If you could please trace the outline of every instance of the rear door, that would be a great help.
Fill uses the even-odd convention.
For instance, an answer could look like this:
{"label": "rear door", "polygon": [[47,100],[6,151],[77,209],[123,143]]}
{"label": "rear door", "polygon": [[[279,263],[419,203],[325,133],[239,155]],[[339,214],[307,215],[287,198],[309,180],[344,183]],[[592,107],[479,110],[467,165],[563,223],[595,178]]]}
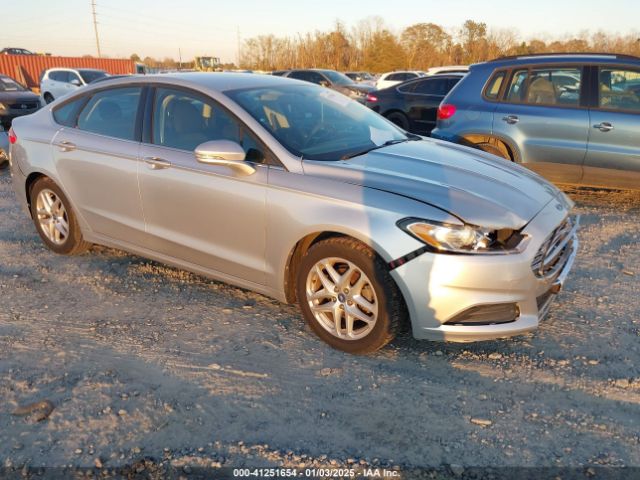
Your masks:
{"label": "rear door", "polygon": [[[529,168],[556,182],[578,182],[582,176],[582,167],[586,154],[589,129],[589,113],[586,103],[582,67],[578,65],[555,65],[516,69],[512,71],[505,90],[503,100],[494,111],[493,132],[495,136],[504,138],[520,148],[519,154],[521,162]],[[567,77],[575,79],[575,83],[569,88],[558,79],[565,81]]]}
{"label": "rear door", "polygon": [[398,90],[403,94],[405,101],[405,111],[411,123],[412,131],[422,135],[428,135],[435,128],[437,116],[437,110],[441,102],[448,92],[458,80],[448,77],[427,77],[398,87]]}
{"label": "rear door", "polygon": [[587,184],[638,188],[640,181],[640,68],[619,67],[600,65],[595,72],[593,86],[596,100],[590,112],[590,132],[587,153],[585,161],[583,182]]}
{"label": "rear door", "polygon": [[[70,197],[76,209],[96,234],[138,245],[144,245],[144,225],[137,177],[141,113],[140,108],[143,89],[140,85],[100,90],[87,99],[62,105],[54,110],[54,119],[64,126],[53,139],[54,159],[63,187]],[[73,109],[74,103],[79,111]]]}

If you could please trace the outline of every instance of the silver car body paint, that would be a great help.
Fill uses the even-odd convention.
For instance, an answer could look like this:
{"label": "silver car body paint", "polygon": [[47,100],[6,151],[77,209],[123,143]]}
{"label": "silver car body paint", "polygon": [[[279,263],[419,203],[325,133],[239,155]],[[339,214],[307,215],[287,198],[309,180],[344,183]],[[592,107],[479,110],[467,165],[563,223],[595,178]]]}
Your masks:
{"label": "silver car body paint", "polygon": [[[535,254],[554,229],[567,217],[573,204],[563,193],[541,178],[523,168],[495,161],[483,152],[430,139],[390,146],[346,161],[303,161],[286,150],[263,126],[223,93],[227,90],[305,83],[278,77],[235,74],[188,74],[120,78],[80,89],[75,95],[119,85],[147,84],[181,86],[209,96],[230,110],[269,147],[282,166],[256,165],[256,173],[244,177],[225,167],[198,163],[190,152],[104,137],[55,124],[51,113],[57,101],[28,117],[16,119],[14,126],[19,142],[11,148],[13,185],[20,203],[28,213],[27,176],[40,173],[53,179],[68,197],[87,241],[119,248],[286,301],[288,266],[296,244],[308,235],[332,231],[353,237],[372,247],[387,263],[423,248],[424,244],[396,226],[397,222],[410,216],[448,224],[520,229],[531,237],[523,252],[504,255],[448,255],[425,252],[391,271],[407,304],[415,337],[466,342],[512,335],[535,329],[541,317],[535,299],[565,277],[576,251],[561,272],[551,278],[538,279],[530,267]],[[521,314],[515,322],[500,325],[450,326],[442,324],[457,314],[475,305],[516,302]],[[150,169],[142,159],[153,156],[171,161],[171,169]],[[65,153],[62,141],[76,144],[76,149]]]}

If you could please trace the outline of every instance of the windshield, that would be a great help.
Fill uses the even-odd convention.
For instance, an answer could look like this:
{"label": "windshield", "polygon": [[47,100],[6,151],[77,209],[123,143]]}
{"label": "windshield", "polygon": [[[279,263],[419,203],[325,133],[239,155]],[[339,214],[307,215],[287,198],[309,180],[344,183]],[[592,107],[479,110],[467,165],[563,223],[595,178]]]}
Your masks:
{"label": "windshield", "polygon": [[401,130],[381,116],[366,107],[338,92],[313,85],[286,85],[288,86],[238,90],[225,92],[264,127],[290,152],[305,159],[320,160],[339,160],[388,143],[407,140],[408,136]]}
{"label": "windshield", "polygon": [[335,71],[329,70],[324,70],[320,72],[325,75],[333,84],[346,86],[347,85],[353,85],[354,81],[345,75],[341,73]]}
{"label": "windshield", "polygon": [[106,72],[93,70],[79,70],[80,75],[85,83],[88,84],[96,80],[97,79],[107,77],[108,75]]}
{"label": "windshield", "polygon": [[27,90],[12,79],[8,77],[0,76],[0,91],[6,91],[4,92],[15,91],[24,91]]}

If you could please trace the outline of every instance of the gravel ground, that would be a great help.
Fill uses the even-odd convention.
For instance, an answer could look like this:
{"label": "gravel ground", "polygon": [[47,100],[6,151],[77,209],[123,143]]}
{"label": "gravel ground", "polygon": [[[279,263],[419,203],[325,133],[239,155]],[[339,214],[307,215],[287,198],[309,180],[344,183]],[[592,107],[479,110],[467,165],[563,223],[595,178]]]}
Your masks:
{"label": "gravel ground", "polygon": [[[640,466],[640,250],[640,193],[569,189],[582,216],[581,249],[571,276],[543,325],[533,334],[507,340],[464,345],[419,342],[405,336],[375,355],[360,357],[336,352],[319,341],[306,327],[296,307],[115,250],[98,247],[79,257],[58,257],[43,246],[30,221],[17,206],[7,171],[0,175],[0,467],[70,466],[112,468],[125,465],[141,465],[144,458],[185,470],[199,466],[308,466],[391,465],[406,469],[450,464],[457,475],[469,466],[536,466],[555,467]],[[20,405],[47,399],[56,406],[49,418],[40,422],[10,414]]]}

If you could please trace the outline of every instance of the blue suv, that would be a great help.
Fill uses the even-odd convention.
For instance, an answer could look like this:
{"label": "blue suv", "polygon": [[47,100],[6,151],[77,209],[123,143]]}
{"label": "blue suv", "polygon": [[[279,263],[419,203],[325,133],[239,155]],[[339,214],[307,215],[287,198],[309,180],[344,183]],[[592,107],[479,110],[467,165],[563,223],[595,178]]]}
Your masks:
{"label": "blue suv", "polygon": [[640,189],[640,58],[613,54],[544,54],[501,58],[472,66],[469,72],[444,99],[438,110],[437,128],[432,132],[432,137],[476,147],[493,154],[522,164],[554,182],[618,188]]}

